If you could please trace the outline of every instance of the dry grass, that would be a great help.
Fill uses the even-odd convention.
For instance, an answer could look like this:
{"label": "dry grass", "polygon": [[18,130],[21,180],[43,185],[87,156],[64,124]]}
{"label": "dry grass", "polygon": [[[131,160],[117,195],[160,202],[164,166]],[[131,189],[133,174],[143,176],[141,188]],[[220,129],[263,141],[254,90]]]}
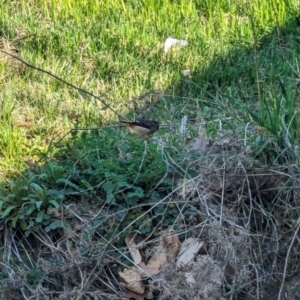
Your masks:
{"label": "dry grass", "polygon": [[[165,268],[157,275],[148,279],[148,289],[155,299],[271,299],[280,299],[279,294],[290,292],[288,283],[282,291],[281,286],[283,279],[288,282],[294,275],[299,274],[298,255],[298,238],[299,222],[296,215],[300,205],[294,195],[296,188],[292,183],[297,166],[283,172],[282,167],[272,163],[266,155],[255,158],[255,149],[245,148],[243,143],[229,137],[206,142],[205,152],[188,154],[189,166],[199,174],[194,178],[180,183],[174,194],[168,196],[181,212],[173,225],[183,239],[190,236],[206,241],[204,249],[186,270],[177,270],[172,263]],[[66,209],[66,217],[73,220],[76,230],[57,231],[50,234],[43,231],[36,233],[25,239],[22,232],[5,228],[4,232],[5,237],[6,255],[15,262],[14,267],[2,265],[9,277],[2,280],[1,290],[3,295],[7,294],[14,295],[14,299],[109,299],[120,299],[124,290],[119,283],[118,271],[124,267],[124,257],[130,259],[127,249],[115,247],[117,240],[113,238],[109,240],[97,233],[97,226],[92,229],[93,220],[100,214],[104,216],[103,226],[114,226],[114,215],[107,211],[89,212],[84,216],[77,216],[75,206],[71,206]],[[194,272],[197,284],[192,287],[185,282],[184,277],[185,272]],[[154,237],[149,236],[145,252],[150,251],[156,244]],[[185,207],[192,207],[191,214],[184,213]]]}

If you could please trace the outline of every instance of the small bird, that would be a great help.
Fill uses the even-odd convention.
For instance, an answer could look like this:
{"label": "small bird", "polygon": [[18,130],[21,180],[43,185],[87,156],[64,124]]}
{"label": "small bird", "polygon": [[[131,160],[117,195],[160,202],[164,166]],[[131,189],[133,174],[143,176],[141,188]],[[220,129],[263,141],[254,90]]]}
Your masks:
{"label": "small bird", "polygon": [[128,127],[129,131],[134,134],[138,135],[140,137],[144,137],[148,135],[150,135],[157,131],[159,128],[159,124],[157,121],[151,120],[137,120],[133,121],[121,121],[121,123],[125,124],[126,127]]}

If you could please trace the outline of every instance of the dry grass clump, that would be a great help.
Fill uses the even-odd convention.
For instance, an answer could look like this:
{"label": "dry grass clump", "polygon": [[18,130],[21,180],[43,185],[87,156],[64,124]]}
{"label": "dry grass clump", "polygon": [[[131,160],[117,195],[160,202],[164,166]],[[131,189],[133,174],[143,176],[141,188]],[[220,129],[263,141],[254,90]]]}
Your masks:
{"label": "dry grass clump", "polygon": [[[153,249],[159,248],[160,243],[149,236],[143,246],[126,242],[129,250],[118,247],[113,238],[108,239],[88,226],[97,215],[91,211],[81,220],[84,224],[71,232],[59,231],[52,235],[42,231],[25,239],[21,232],[14,232],[8,229],[4,230],[5,244],[9,265],[2,265],[2,269],[8,275],[1,282],[1,295],[11,294],[16,299],[123,299],[125,295],[130,295],[135,299],[205,299],[209,300],[232,299],[281,299],[283,294],[287,294],[289,299],[296,299],[297,281],[293,278],[299,278],[299,222],[297,215],[297,203],[295,188],[297,166],[292,164],[284,169],[273,163],[270,157],[255,156],[254,149],[244,148],[243,143],[230,138],[225,140],[220,138],[216,140],[205,140],[201,147],[192,147],[186,157],[189,167],[196,172],[197,176],[179,183],[178,194],[170,196],[181,212],[189,205],[196,212],[191,216],[180,213],[174,225],[183,245],[190,237],[202,243],[198,250],[191,257],[190,261],[180,266],[178,262],[181,255],[168,257],[168,248],[163,249],[164,259],[157,263],[160,258],[153,256]],[[140,273],[140,282],[145,292],[141,295],[128,293],[118,274],[133,264],[137,275],[140,268],[139,261],[143,262],[143,267],[150,275],[145,277],[145,272]],[[139,259],[133,257],[133,253],[138,254]],[[78,220],[79,216],[74,214],[73,218]],[[69,223],[72,216],[68,215]]]}
{"label": "dry grass clump", "polygon": [[[225,140],[221,139],[206,141],[204,146],[192,150],[188,157],[190,168],[194,168],[198,173],[197,177],[185,182],[181,182],[182,188],[179,197],[184,197],[188,204],[197,209],[198,213],[195,219],[192,235],[206,241],[207,252],[212,260],[212,265],[217,266],[219,273],[222,278],[222,295],[232,299],[263,299],[277,299],[278,295],[283,293],[283,285],[281,285],[285,278],[299,273],[299,266],[294,264],[297,260],[299,249],[297,240],[299,225],[296,212],[297,208],[297,202],[292,191],[296,187],[291,184],[293,174],[298,171],[292,166],[283,170],[281,166],[272,163],[269,156],[255,157],[255,150],[245,149],[243,143],[230,138]],[[209,285],[210,275],[203,267],[200,282]],[[221,299],[219,294],[209,299]],[[194,297],[186,299],[198,299]]]}
{"label": "dry grass clump", "polygon": [[[203,299],[207,300],[212,299],[217,299],[221,300],[225,299],[222,295],[222,279],[220,275],[221,267],[219,263],[215,261],[208,255],[199,255],[196,260],[189,264],[189,266],[180,269],[176,268],[172,264],[163,270],[164,275],[150,281],[150,289],[157,290],[158,285],[161,292],[157,298],[158,299]],[[193,282],[188,282],[188,276],[193,275]]]}
{"label": "dry grass clump", "polygon": [[109,253],[104,254],[106,247],[104,243],[100,239],[95,242],[88,241],[79,234],[69,238],[62,232],[56,232],[56,236],[50,235],[43,231],[25,238],[22,232],[16,232],[12,234],[12,230],[6,230],[7,257],[11,257],[10,266],[2,266],[2,271],[6,270],[7,276],[1,282],[1,293],[6,300],[8,295],[14,295],[12,299],[120,299],[116,282],[112,276],[111,271],[108,266],[110,266]]}

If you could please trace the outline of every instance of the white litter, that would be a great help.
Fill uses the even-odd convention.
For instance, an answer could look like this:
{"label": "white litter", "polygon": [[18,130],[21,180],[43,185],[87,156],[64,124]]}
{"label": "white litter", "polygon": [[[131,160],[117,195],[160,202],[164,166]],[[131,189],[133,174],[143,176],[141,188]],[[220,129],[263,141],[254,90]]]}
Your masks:
{"label": "white litter", "polygon": [[164,47],[164,53],[167,53],[170,49],[172,47],[175,45],[182,46],[187,46],[188,44],[189,43],[185,40],[181,40],[175,39],[171,37],[169,37],[165,40]]}

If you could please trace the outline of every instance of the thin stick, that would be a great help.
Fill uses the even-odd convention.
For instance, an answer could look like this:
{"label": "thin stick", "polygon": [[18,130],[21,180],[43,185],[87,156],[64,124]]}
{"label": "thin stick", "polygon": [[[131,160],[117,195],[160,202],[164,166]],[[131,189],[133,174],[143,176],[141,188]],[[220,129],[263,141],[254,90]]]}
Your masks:
{"label": "thin stick", "polygon": [[299,216],[297,223],[298,226],[297,227],[291,242],[285,259],[285,263],[284,267],[283,276],[280,288],[277,299],[280,300],[282,299],[281,296],[284,286],[285,282],[288,263],[289,258],[291,250],[292,247],[298,234],[298,232],[300,228],[300,218]]}
{"label": "thin stick", "polygon": [[91,93],[64,80],[48,71],[35,66],[25,61],[17,56],[5,51],[1,49],[0,48],[0,52],[1,52],[21,62],[27,66],[31,68],[44,73],[67,85],[68,86],[73,88],[77,90],[82,93],[84,93],[98,100],[99,101],[106,107],[110,110],[121,119],[124,119],[124,117],[123,117],[117,112],[107,103],[98,96]]}

